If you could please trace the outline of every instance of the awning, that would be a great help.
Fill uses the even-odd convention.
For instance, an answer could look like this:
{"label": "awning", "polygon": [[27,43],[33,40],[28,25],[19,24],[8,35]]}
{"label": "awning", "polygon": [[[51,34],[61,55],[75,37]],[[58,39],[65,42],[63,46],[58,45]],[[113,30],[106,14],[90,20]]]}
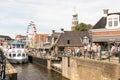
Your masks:
{"label": "awning", "polygon": [[12,42],[9,44],[14,45],[25,45],[25,42]]}
{"label": "awning", "polygon": [[95,42],[120,42],[120,35],[116,36],[93,36],[92,41]]}

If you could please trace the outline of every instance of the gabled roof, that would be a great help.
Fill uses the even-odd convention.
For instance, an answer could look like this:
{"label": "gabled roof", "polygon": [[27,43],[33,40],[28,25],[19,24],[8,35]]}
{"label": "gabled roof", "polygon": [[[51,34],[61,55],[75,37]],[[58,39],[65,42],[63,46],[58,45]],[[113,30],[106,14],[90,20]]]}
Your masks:
{"label": "gabled roof", "polygon": [[[84,36],[88,36],[89,38],[89,35],[87,31],[64,31],[64,33],[61,33],[61,35],[58,40],[56,44],[58,46],[77,46],[75,47],[79,46],[83,46],[82,41],[81,41]],[[69,40],[69,44],[68,42]]]}
{"label": "gabled roof", "polygon": [[[107,23],[107,17],[102,17],[93,27],[92,29],[104,29]],[[120,15],[120,13],[109,13],[108,16],[110,15],[114,15],[115,14]]]}
{"label": "gabled roof", "polygon": [[92,29],[100,29],[105,28],[107,20],[107,18],[106,17],[102,17],[93,27]]}
{"label": "gabled roof", "polygon": [[6,40],[12,40],[11,37],[3,35],[0,35],[0,38],[2,38]]}
{"label": "gabled roof", "polygon": [[116,12],[118,13],[110,13],[107,15],[114,15],[115,14],[120,15],[120,12]]}
{"label": "gabled roof", "polygon": [[58,36],[62,33],[56,32],[55,32],[50,36],[53,37],[58,38]]}
{"label": "gabled roof", "polygon": [[54,40],[58,39],[58,38],[61,33],[57,32],[52,33],[49,37],[48,35],[48,41],[51,42],[52,42],[52,38],[56,39]]}

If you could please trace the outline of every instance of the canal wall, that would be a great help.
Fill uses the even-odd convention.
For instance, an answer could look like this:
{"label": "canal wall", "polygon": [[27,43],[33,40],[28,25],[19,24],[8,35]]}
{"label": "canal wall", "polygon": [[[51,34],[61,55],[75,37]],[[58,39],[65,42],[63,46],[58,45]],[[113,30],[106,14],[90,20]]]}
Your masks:
{"label": "canal wall", "polygon": [[30,55],[28,56],[29,62],[33,62],[34,64],[34,62],[42,65],[46,67],[47,67],[47,59],[41,58],[34,56]]}
{"label": "canal wall", "polygon": [[[102,61],[96,60],[86,59],[78,57],[64,57],[63,55],[61,65],[61,70],[60,74],[63,74],[61,75],[71,80],[120,80],[120,65],[119,63],[115,63],[106,61]],[[32,56],[29,58],[33,61],[31,62],[36,62],[45,66],[46,68],[51,69],[52,69],[52,65],[54,62],[53,60],[49,59],[44,59]],[[56,70],[60,71],[58,70],[60,69],[55,68],[57,69],[54,71],[58,72]]]}
{"label": "canal wall", "polygon": [[70,73],[70,57],[62,57],[62,76],[66,77],[66,78],[70,79],[71,74]]}
{"label": "canal wall", "polygon": [[17,72],[15,68],[7,61],[6,62],[6,76],[7,80],[17,80]]}
{"label": "canal wall", "polygon": [[120,64],[110,62],[106,62],[98,61],[87,59],[75,58],[71,58],[70,61],[70,71],[71,77],[70,75],[70,80],[120,80]]}

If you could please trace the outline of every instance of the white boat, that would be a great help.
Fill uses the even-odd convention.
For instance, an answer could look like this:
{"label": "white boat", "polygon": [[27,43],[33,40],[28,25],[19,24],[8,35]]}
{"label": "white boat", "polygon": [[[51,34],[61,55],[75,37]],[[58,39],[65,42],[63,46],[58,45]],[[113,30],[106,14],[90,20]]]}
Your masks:
{"label": "white boat", "polygon": [[10,44],[10,48],[8,49],[6,57],[7,57],[7,58],[10,62],[11,63],[27,63],[28,62],[28,58],[27,51],[25,47],[25,43],[23,42],[11,42]]}

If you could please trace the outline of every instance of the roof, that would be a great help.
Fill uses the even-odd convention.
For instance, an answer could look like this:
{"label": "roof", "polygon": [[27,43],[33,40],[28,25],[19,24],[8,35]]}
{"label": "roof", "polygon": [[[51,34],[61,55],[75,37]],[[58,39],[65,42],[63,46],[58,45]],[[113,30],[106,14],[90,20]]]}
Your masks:
{"label": "roof", "polygon": [[52,33],[49,37],[48,35],[48,41],[52,43],[52,38],[56,39],[54,40],[56,41],[61,33],[57,32]]}
{"label": "roof", "polygon": [[115,14],[120,15],[120,12],[116,12],[118,13],[110,13],[107,15],[114,15]]}
{"label": "roof", "polygon": [[13,45],[17,44],[20,45],[24,45],[26,43],[24,42],[12,42],[9,44]]}
{"label": "roof", "polygon": [[61,33],[61,35],[58,40],[56,44],[58,46],[83,46],[81,39],[85,36],[88,36],[89,38],[89,35],[87,31],[66,31],[63,33]]}
{"label": "roof", "polygon": [[12,40],[11,37],[3,35],[0,35],[0,38],[4,38],[6,40]]}
{"label": "roof", "polygon": [[54,33],[50,36],[58,38],[58,36],[62,33],[56,32]]}
{"label": "roof", "polygon": [[106,17],[102,17],[93,27],[92,29],[100,29],[105,28],[107,20],[107,18]]}
{"label": "roof", "polygon": [[[102,17],[93,27],[92,29],[101,29],[105,28],[107,21],[107,17]],[[120,11],[119,13],[109,13],[108,16],[110,15],[114,15],[115,14],[120,15]]]}

